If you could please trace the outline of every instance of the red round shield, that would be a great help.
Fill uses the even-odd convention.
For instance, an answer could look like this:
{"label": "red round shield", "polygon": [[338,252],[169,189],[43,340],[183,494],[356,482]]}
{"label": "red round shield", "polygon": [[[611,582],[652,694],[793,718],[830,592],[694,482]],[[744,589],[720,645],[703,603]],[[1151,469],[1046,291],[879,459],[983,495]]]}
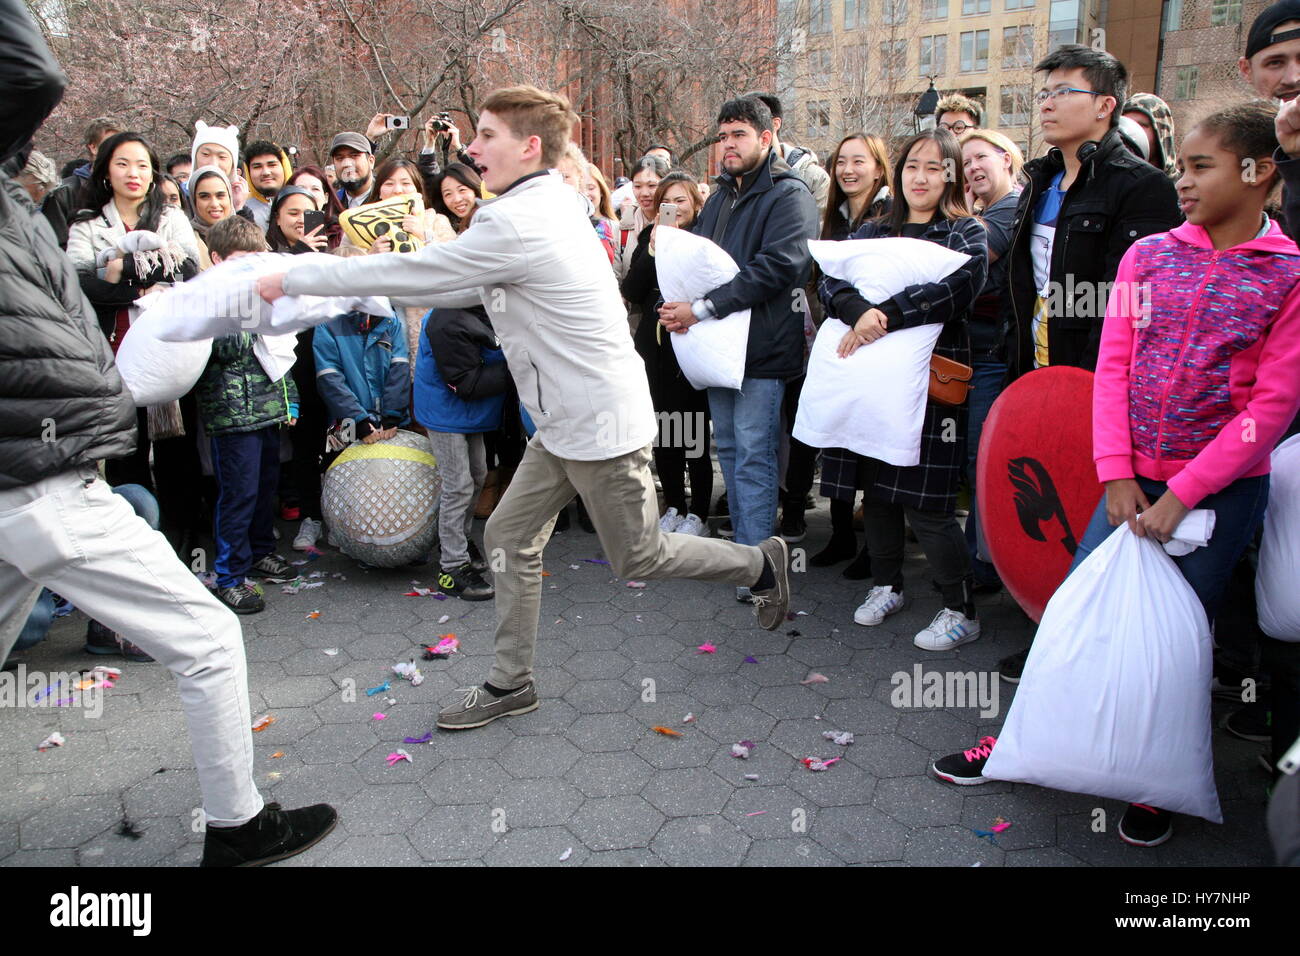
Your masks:
{"label": "red round shield", "polygon": [[1041,368],[1016,380],[996,399],[983,426],[976,468],[978,515],[989,556],[1005,586],[1029,617],[1038,622],[1050,597],[1065,578],[1075,552],[1103,492],[1093,461],[1092,432],[1093,373],[1065,366]]}

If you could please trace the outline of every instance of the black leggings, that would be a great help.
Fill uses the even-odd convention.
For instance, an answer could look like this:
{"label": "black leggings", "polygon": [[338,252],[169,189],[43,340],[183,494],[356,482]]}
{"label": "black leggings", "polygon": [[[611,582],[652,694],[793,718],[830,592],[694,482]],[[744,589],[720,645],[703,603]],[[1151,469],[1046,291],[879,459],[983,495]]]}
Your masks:
{"label": "black leggings", "polygon": [[969,592],[969,581],[972,571],[970,557],[961,528],[952,514],[921,511],[912,507],[875,500],[868,496],[864,503],[864,524],[875,586],[889,585],[897,592],[903,591],[903,569],[905,540],[904,517],[914,531],[937,578],[946,607],[973,615]]}

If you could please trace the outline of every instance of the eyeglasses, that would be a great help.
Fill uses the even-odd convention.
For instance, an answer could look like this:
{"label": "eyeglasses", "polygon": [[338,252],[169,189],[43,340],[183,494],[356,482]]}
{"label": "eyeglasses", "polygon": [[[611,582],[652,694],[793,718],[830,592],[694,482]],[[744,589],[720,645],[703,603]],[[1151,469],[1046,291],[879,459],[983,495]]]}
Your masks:
{"label": "eyeglasses", "polygon": [[1074,88],[1063,87],[1052,90],[1041,90],[1035,94],[1035,103],[1040,106],[1049,100],[1057,100],[1071,93],[1086,93],[1094,96],[1099,95],[1106,95],[1096,91],[1086,90]]}
{"label": "eyeglasses", "polygon": [[960,135],[969,129],[975,129],[974,125],[966,123],[963,120],[950,123],[938,123],[939,127],[947,130],[956,135]]}

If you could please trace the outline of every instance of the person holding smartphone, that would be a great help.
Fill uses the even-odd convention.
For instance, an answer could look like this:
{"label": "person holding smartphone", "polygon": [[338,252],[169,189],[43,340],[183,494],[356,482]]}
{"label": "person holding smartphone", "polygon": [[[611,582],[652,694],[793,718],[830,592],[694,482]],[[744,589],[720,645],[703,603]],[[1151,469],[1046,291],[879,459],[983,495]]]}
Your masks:
{"label": "person holding smartphone", "polygon": [[[298,333],[292,376],[299,394],[299,411],[296,425],[290,432],[293,454],[290,480],[281,483],[281,514],[287,520],[302,519],[293,543],[294,550],[304,551],[314,546],[323,528],[321,505],[321,463],[328,424],[326,409],[316,387],[316,370],[313,351],[314,329]],[[271,207],[267,240],[271,251],[294,254],[328,251],[328,235],[325,215],[311,191],[295,184],[280,189]]]}
{"label": "person holding smartphone", "polygon": [[[683,422],[680,428],[668,430],[670,435],[661,434],[653,453],[667,508],[659,523],[662,531],[708,537],[707,523],[713,488],[713,463],[708,451],[709,417],[707,392],[693,388],[680,369],[669,334],[658,321],[642,322],[635,331],[634,344],[645,363],[653,404],[660,421],[665,421],[664,411]],[[684,171],[673,171],[662,179],[652,199],[659,212],[656,221],[641,231],[620,290],[626,299],[640,305],[643,315],[655,315],[663,300],[659,289],[654,256],[656,234],[663,228],[691,229],[704,202],[692,177]],[[685,478],[689,472],[692,499],[688,508]]]}

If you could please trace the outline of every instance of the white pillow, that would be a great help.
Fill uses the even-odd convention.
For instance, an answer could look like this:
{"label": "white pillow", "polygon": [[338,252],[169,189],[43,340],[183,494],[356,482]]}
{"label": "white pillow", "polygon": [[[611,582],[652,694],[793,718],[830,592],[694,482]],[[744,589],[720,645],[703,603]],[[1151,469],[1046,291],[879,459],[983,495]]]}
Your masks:
{"label": "white pillow", "polygon": [[[929,377],[929,359],[943,326],[934,324],[894,331],[840,359],[836,349],[850,326],[830,317],[822,324],[812,349],[792,435],[815,448],[841,447],[903,468],[918,464]],[[971,258],[922,239],[886,238],[840,241],[809,241],[810,252],[827,275],[851,281],[868,302],[880,303],[915,285],[940,281]]]}
{"label": "white pillow", "polygon": [[202,272],[197,276],[162,293],[150,307],[150,315],[156,314],[160,338],[167,341],[190,341],[244,332],[278,335],[299,331],[328,321],[337,315],[356,310],[379,315],[392,314],[392,308],[386,297],[347,297],[285,296],[269,307],[256,292],[256,280],[263,275],[286,271],[291,266],[314,260],[336,262],[336,257],[323,253],[307,253],[287,259],[285,254],[256,253],[225,260]]}
{"label": "white pillow", "polygon": [[[713,387],[739,389],[744,377],[750,322],[750,310],[746,309],[724,317],[703,320],[691,326],[686,333],[671,333],[671,340],[680,367],[691,385],[698,389]],[[667,227],[656,233],[655,265],[660,291],[665,302],[693,302],[734,278],[740,269],[727,253],[709,239],[675,228]],[[657,316],[643,316],[641,321],[657,321]]]}
{"label": "white pillow", "polygon": [[867,301],[878,304],[897,295],[912,286],[938,282],[966,263],[971,257],[926,240],[903,237],[882,237],[844,241],[810,240],[808,244],[813,257],[826,275],[848,281],[853,284]]}
{"label": "white pillow", "polygon": [[159,336],[160,321],[147,310],[130,327],[120,343],[115,359],[116,366],[136,405],[142,407],[164,404],[180,398],[195,385],[209,360],[212,342],[211,338],[190,342],[163,341]]}

